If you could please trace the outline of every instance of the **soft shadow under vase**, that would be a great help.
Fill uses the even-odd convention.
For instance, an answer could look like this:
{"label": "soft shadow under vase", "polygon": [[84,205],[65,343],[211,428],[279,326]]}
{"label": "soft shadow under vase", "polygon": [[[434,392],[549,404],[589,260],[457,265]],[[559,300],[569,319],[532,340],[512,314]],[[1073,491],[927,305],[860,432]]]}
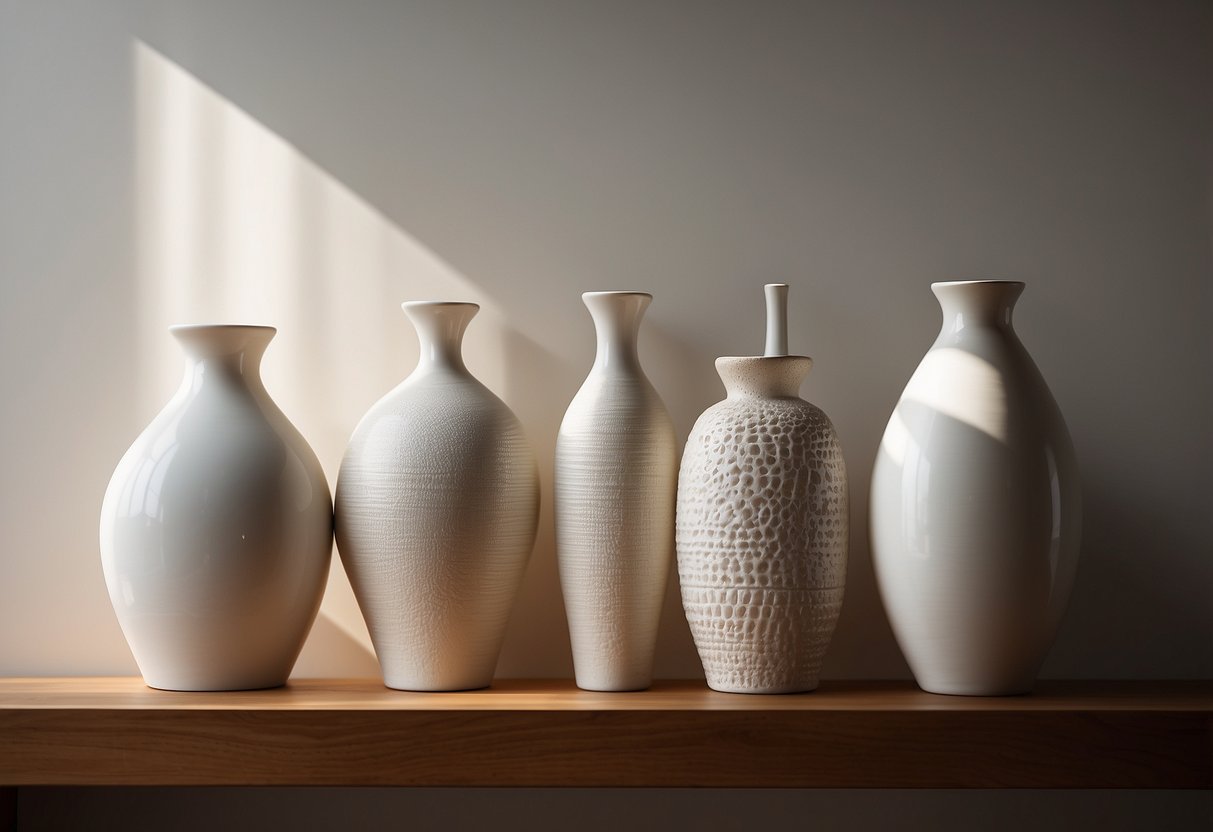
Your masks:
{"label": "soft shadow under vase", "polygon": [[171,330],[188,355],[185,378],[177,393],[123,456],[107,489],[101,513],[100,541],[104,575],[119,622],[147,684],[156,688],[193,691],[267,688],[285,684],[317,613],[326,583],[332,548],[332,503],[323,471],[312,450],[271,399],[258,377],[261,358],[275,331],[271,326],[175,326]]}
{"label": "soft shadow under vase", "polygon": [[870,523],[873,560],[880,593],[894,633],[919,685],[928,692],[969,695],[1010,695],[1029,691],[1057,630],[1073,584],[1079,551],[1081,505],[1078,472],[1069,432],[1044,379],[1012,328],[1012,310],[1024,284],[1005,281],[962,281],[932,285],[944,313],[944,327],[903,391],[882,439],[872,478]]}

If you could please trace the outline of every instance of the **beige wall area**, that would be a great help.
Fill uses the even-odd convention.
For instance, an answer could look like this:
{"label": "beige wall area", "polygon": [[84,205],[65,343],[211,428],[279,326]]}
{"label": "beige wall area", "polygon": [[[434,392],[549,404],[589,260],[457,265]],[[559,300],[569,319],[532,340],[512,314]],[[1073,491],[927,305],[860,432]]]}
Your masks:
{"label": "beige wall area", "polygon": [[[579,293],[593,289],[643,289],[655,295],[642,333],[642,357],[684,440],[697,414],[722,396],[712,359],[762,350],[762,283],[790,282],[791,347],[816,359],[803,394],[829,412],[842,438],[851,479],[852,543],[847,598],[824,674],[835,679],[907,676],[876,594],[867,541],[867,489],[878,440],[900,390],[940,326],[930,282],[964,277],[1026,280],[1016,325],[1067,417],[1084,475],[1084,549],[1071,607],[1042,675],[1089,678],[1213,677],[1213,7],[1204,2],[603,2],[414,2],[50,0],[0,4],[0,457],[5,461],[0,566],[0,675],[136,673],[102,584],[96,535],[101,493],[118,458],[175,387],[181,356],[164,329],[173,322],[236,321],[277,325],[265,368],[268,389],[318,452],[333,483],[344,445],[361,414],[411,369],[418,348],[398,302],[429,297],[480,302],[466,345],[467,364],[521,416],[539,457],[545,494],[540,536],[498,668],[501,676],[571,676],[571,660],[554,560],[550,494],[555,430],[592,360],[594,335]],[[374,675],[378,669],[349,587],[338,565],[296,675]],[[658,676],[701,674],[672,586],[659,644]]]}

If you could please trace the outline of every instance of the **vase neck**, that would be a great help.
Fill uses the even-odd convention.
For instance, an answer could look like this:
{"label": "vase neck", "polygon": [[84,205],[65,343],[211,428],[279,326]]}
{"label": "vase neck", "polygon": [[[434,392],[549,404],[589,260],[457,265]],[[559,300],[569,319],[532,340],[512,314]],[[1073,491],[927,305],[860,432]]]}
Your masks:
{"label": "vase neck", "polygon": [[476,303],[437,301],[410,301],[402,304],[402,308],[413,324],[419,339],[420,355],[415,372],[427,372],[441,369],[462,371],[466,369],[462,356],[462,340],[468,324],[480,308]]}
{"label": "vase neck", "polygon": [[749,356],[745,357],[719,357],[714,364],[724,385],[729,399],[750,398],[798,398],[801,385],[812,367],[812,359],[806,356]]}
{"label": "vase neck", "polygon": [[956,281],[935,283],[931,287],[939,302],[944,317],[943,328],[944,333],[957,334],[969,327],[983,327],[1012,328],[1013,307],[1025,288],[1025,283],[1014,281]]}
{"label": "vase neck", "polygon": [[236,377],[254,381],[259,380],[260,364],[265,351],[276,332],[275,327],[247,325],[179,325],[170,327],[170,332],[177,340],[188,358],[187,377],[199,381],[211,374]]}
{"label": "vase neck", "polygon": [[641,320],[652,299],[651,294],[640,292],[616,291],[584,292],[582,298],[592,317],[596,329],[597,349],[594,369],[612,370],[617,369],[633,369],[639,367],[638,337]]}

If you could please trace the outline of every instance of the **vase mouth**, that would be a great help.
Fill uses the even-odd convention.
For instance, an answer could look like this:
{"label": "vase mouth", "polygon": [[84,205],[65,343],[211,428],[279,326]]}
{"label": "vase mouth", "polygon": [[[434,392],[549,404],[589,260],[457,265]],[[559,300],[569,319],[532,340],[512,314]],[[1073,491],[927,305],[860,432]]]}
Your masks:
{"label": "vase mouth", "polygon": [[602,290],[582,293],[582,300],[594,324],[597,345],[595,367],[609,367],[634,368],[639,367],[638,339],[641,322],[653,299],[652,293],[627,290]]}
{"label": "vase mouth", "polygon": [[780,355],[776,356],[723,356],[716,359],[715,366],[730,398],[753,396],[773,398],[799,398],[800,388],[814,364],[812,357],[800,355]]}
{"label": "vase mouth", "polygon": [[472,310],[480,310],[480,305],[474,302],[466,301],[424,300],[403,301],[401,304],[402,309],[406,311],[413,309],[446,308],[466,308]]}
{"label": "vase mouth", "polygon": [[1017,287],[1022,288],[1026,287],[1026,283],[1022,281],[997,279],[962,279],[934,282],[930,284],[932,290],[945,289],[949,287],[956,287],[981,285],[998,286]]}
{"label": "vase mouth", "polygon": [[412,323],[418,338],[420,350],[419,360],[416,372],[426,373],[437,368],[459,371],[465,370],[462,357],[462,340],[469,323],[479,313],[480,305],[474,302],[437,300],[413,300],[402,302],[401,308]]}
{"label": "vase mouth", "polygon": [[587,299],[599,297],[624,296],[631,296],[647,298],[651,300],[654,296],[649,292],[634,290],[596,290],[582,293],[582,298]]}
{"label": "vase mouth", "polygon": [[733,363],[748,362],[784,362],[791,360],[806,361],[812,362],[814,360],[810,356],[786,354],[773,356],[759,355],[735,356],[721,356],[717,357],[716,361]]}
{"label": "vase mouth", "polygon": [[169,332],[179,343],[187,355],[195,359],[204,359],[249,354],[256,363],[277,332],[276,326],[245,324],[203,324],[177,324],[169,327]]}
{"label": "vase mouth", "polygon": [[269,325],[225,323],[200,323],[196,324],[176,324],[168,327],[169,332],[175,335],[196,333],[203,334],[209,332],[247,332],[248,334],[261,333],[272,336],[277,333],[277,328]]}
{"label": "vase mouth", "polygon": [[957,332],[971,325],[1011,326],[1014,306],[1026,288],[1025,282],[1009,280],[961,280],[931,283],[931,288],[939,303],[944,317],[945,328]]}

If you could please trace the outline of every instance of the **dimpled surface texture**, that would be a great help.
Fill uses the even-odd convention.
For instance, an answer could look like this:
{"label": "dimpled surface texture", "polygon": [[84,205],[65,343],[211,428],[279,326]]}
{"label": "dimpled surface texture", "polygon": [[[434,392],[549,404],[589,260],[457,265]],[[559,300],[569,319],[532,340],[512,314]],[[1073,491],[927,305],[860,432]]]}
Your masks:
{"label": "dimpled surface texture", "polygon": [[841,449],[831,422],[819,408],[797,397],[765,396],[752,375],[761,362],[782,359],[747,359],[750,377],[739,379],[738,387],[751,387],[708,409],[698,420],[687,443],[680,472],[676,529],[678,566],[685,612],[711,688],[727,692],[775,693],[811,690],[817,686],[821,664],[840,612],[845,583],[848,536],[847,478]]}

